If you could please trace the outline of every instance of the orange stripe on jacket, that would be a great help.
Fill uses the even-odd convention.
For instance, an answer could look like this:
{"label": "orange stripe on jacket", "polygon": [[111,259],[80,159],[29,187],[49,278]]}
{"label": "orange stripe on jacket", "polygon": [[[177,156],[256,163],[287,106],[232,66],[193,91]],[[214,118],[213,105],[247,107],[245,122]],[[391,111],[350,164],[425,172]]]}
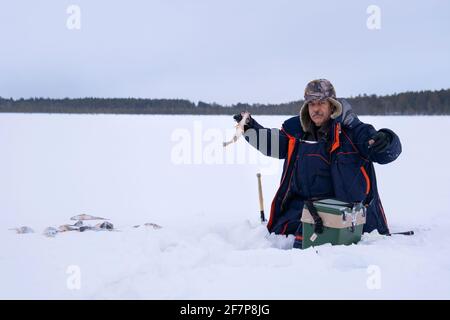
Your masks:
{"label": "orange stripe on jacket", "polygon": [[361,165],[360,169],[366,181],[366,191],[365,193],[366,195],[369,194],[370,190],[370,180],[368,175],[364,167],[362,166]]}
{"label": "orange stripe on jacket", "polygon": [[288,165],[291,158],[292,154],[292,152],[293,152],[296,140],[294,137],[290,136],[289,136],[288,153]]}
{"label": "orange stripe on jacket", "polygon": [[289,222],[286,222],[283,229],[281,233],[281,235],[284,235],[287,229],[288,225]]}
{"label": "orange stripe on jacket", "polygon": [[296,139],[292,136],[287,133],[282,129],[282,132],[285,133],[288,138],[289,138],[288,147],[287,161],[286,170],[281,181],[280,186],[275,195],[273,199],[271,204],[270,217],[267,226],[268,229],[270,229],[272,225],[275,208],[275,204],[277,196],[282,185],[286,177],[286,176],[291,159],[295,144]]}
{"label": "orange stripe on jacket", "polygon": [[337,149],[340,145],[339,133],[340,131],[340,123],[338,123],[335,125],[334,140],[334,141],[331,148],[330,153],[331,153]]}

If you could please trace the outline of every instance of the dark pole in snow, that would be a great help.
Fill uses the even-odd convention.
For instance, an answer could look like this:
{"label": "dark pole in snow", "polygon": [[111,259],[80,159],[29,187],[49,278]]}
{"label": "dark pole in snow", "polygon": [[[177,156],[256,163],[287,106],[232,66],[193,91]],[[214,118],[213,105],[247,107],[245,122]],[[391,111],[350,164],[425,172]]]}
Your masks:
{"label": "dark pole in snow", "polygon": [[406,236],[414,235],[414,231],[407,231],[405,232],[401,232],[389,233],[388,236],[395,235],[408,235]]}

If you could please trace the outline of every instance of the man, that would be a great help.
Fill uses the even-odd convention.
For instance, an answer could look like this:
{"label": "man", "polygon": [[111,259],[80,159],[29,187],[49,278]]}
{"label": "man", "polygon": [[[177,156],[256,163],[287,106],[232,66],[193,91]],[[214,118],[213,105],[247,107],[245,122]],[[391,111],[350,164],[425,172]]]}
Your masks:
{"label": "man", "polygon": [[[394,161],[401,154],[401,144],[397,135],[389,129],[381,129],[376,131],[372,125],[362,123],[352,111],[350,105],[345,100],[337,99],[333,85],[326,78],[309,82],[305,88],[304,101],[298,116],[292,117],[283,123],[281,130],[264,128],[250,116],[245,127],[245,138],[253,146],[266,155],[285,160],[280,186],[272,202],[270,216],[267,227],[270,232],[286,235],[294,234],[296,240],[293,247],[301,247],[302,235],[301,214],[305,201],[326,198],[333,198],[347,202],[363,202],[367,209],[366,223],[363,232],[370,232],[377,229],[380,234],[388,234],[389,230],[378,192],[373,162],[384,164]],[[237,122],[241,120],[243,113],[234,116]]]}

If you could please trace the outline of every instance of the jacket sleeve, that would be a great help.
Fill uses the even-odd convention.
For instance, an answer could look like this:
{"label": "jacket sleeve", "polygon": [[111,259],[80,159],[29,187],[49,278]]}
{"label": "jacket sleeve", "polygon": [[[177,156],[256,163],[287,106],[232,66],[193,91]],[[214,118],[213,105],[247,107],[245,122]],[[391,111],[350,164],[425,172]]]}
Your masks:
{"label": "jacket sleeve", "polygon": [[280,130],[275,128],[271,129],[263,127],[253,119],[253,123],[251,128],[247,129],[244,134],[246,141],[255,148],[265,155],[280,159],[285,159],[287,155],[288,149],[288,143],[289,139],[283,129]]}
{"label": "jacket sleeve", "polygon": [[359,121],[359,122],[354,128],[354,135],[356,142],[356,146],[359,151],[363,156],[371,161],[381,164],[386,164],[396,160],[401,153],[402,149],[401,143],[399,138],[392,130],[384,128],[379,130],[387,134],[390,138],[390,143],[388,147],[384,152],[378,153],[371,152],[371,150],[367,147],[369,146],[368,142],[375,133],[377,132],[373,126]]}

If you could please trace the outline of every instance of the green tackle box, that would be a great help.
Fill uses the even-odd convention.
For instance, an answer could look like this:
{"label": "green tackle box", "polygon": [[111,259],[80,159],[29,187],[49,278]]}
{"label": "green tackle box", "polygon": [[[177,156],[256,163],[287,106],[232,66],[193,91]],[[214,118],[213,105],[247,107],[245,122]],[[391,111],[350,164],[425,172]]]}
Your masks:
{"label": "green tackle box", "polygon": [[361,238],[363,227],[366,221],[366,209],[361,203],[351,204],[333,199],[314,200],[313,204],[318,214],[323,222],[323,232],[319,234],[315,232],[315,225],[313,217],[305,204],[302,213],[302,226],[303,234],[302,249],[312,246],[316,246],[328,243],[335,245],[348,245],[359,242]]}

